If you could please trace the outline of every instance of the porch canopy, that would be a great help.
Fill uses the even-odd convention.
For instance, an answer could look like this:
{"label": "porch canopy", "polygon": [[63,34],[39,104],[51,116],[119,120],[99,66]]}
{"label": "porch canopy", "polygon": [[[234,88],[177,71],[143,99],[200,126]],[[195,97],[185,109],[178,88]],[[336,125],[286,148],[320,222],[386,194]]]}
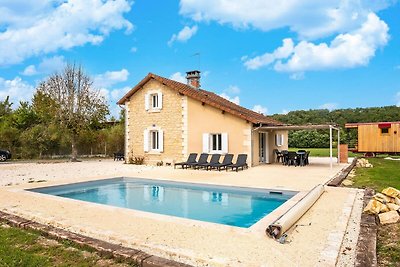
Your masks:
{"label": "porch canopy", "polygon": [[330,166],[332,169],[333,165],[333,130],[337,130],[338,140],[337,146],[338,152],[338,163],[340,163],[340,128],[338,125],[334,124],[322,124],[316,125],[309,124],[305,125],[276,125],[274,126],[262,125],[256,128],[259,130],[320,130],[329,129],[330,135]]}

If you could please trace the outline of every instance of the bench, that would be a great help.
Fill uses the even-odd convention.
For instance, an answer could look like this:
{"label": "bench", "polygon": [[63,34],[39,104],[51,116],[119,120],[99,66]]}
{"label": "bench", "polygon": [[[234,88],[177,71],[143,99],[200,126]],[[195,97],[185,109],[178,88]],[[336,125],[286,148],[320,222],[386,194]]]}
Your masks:
{"label": "bench", "polygon": [[122,160],[124,160],[124,153],[120,152],[116,152],[118,153],[113,153],[114,155],[114,161],[117,160],[117,161]]}

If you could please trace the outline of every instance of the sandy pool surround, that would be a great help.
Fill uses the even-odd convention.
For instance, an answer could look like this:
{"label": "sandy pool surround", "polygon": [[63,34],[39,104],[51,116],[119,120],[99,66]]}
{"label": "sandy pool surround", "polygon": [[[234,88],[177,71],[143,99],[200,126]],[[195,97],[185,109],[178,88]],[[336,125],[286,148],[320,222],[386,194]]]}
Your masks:
{"label": "sandy pool surround", "polygon": [[[155,218],[149,213],[66,199],[23,191],[25,189],[101,179],[104,175],[82,180],[82,175],[90,170],[83,169],[80,175],[62,180],[51,180],[45,183],[24,184],[11,187],[0,187],[0,210],[21,216],[27,219],[51,225],[85,235],[134,248],[166,258],[199,266],[292,266],[296,265],[315,266],[320,262],[320,255],[329,240],[329,233],[335,230],[337,219],[347,220],[342,211],[353,194],[352,189],[336,188],[327,188],[325,192],[310,210],[299,220],[298,224],[311,226],[297,228],[291,233],[289,243],[282,245],[264,235],[265,227],[269,223],[264,219],[252,226],[252,231],[240,228],[214,224],[200,225],[191,220],[172,218],[164,215],[163,219]],[[149,178],[160,177],[159,173],[164,173],[166,178],[179,177],[185,175],[188,179],[179,178],[175,181],[204,181],[208,184],[227,184],[247,187],[250,183],[249,174],[258,188],[268,188],[268,184],[276,184],[290,182],[286,179],[273,179],[275,171],[290,173],[294,171],[299,174],[292,181],[301,181],[296,188],[302,192],[283,204],[281,207],[293,205],[292,201],[310,188],[304,186],[317,179],[317,175],[320,171],[317,167],[308,181],[305,175],[311,169],[298,169],[267,167],[273,171],[264,175],[260,171],[264,171],[264,167],[240,173],[214,173],[161,169],[146,171],[132,169],[132,166],[122,166],[117,168],[124,177],[122,170],[129,168],[131,174],[136,172],[138,177]],[[71,164],[59,165],[34,165],[34,169],[19,170],[20,174],[27,171],[40,173],[49,167],[54,166],[59,172],[61,168],[67,168]],[[88,163],[85,168],[96,166],[91,170],[100,172],[103,166],[112,163]],[[320,178],[320,181],[327,180],[332,176],[332,172],[328,172],[330,177]],[[280,191],[283,187],[271,186]],[[276,209],[273,213],[279,217]],[[304,174],[299,170],[306,170]],[[15,168],[20,166],[9,166]]]}
{"label": "sandy pool surround", "polygon": [[[24,190],[25,192],[43,195],[45,197],[61,199],[67,201],[78,202],[84,202],[90,204],[105,206],[118,209],[127,209],[134,212],[136,215],[163,221],[172,221],[184,224],[184,223],[188,223],[202,227],[208,227],[212,229],[216,227],[221,228],[227,227],[230,231],[246,233],[254,233],[263,234],[270,223],[276,220],[280,216],[285,213],[299,201],[306,192],[300,192],[288,190],[275,190],[256,188],[216,185],[196,183],[177,182],[166,180],[161,180],[126,177],[112,177],[104,179],[87,181],[83,182],[48,186],[44,187],[38,187],[28,188]],[[281,204],[281,205],[265,216],[260,218],[256,223],[249,227],[239,227],[187,218],[140,210],[93,202],[64,197],[52,194],[53,191],[61,190],[66,187],[71,191],[77,190],[82,187],[100,185],[108,181],[112,182],[125,179],[128,181],[139,182],[139,183],[164,186],[177,186],[181,188],[200,188],[205,190],[209,190],[240,194],[241,193],[252,193],[269,195],[270,194],[282,194],[291,197]]]}

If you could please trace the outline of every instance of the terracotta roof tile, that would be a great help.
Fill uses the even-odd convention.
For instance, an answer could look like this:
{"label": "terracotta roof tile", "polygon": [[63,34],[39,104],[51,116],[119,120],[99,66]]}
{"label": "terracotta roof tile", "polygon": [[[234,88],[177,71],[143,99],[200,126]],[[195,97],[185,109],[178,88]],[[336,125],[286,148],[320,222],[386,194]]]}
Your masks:
{"label": "terracotta roof tile", "polygon": [[212,92],[206,90],[200,89],[196,89],[188,85],[150,73],[133,88],[122,98],[118,102],[118,104],[122,105],[136,92],[146,83],[151,79],[154,79],[167,86],[178,91],[180,93],[188,96],[199,101],[214,107],[231,114],[254,123],[258,123],[270,125],[282,125],[284,124],[271,118],[243,107],[232,102]]}

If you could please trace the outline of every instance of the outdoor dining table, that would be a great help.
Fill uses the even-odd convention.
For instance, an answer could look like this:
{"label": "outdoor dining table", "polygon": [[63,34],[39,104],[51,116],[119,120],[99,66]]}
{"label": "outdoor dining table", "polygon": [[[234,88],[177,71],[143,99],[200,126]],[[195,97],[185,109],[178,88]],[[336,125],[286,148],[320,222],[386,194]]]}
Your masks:
{"label": "outdoor dining table", "polygon": [[299,162],[299,166],[305,166],[305,158],[306,152],[296,152],[298,161]]}
{"label": "outdoor dining table", "polygon": [[283,161],[283,165],[289,165],[287,166],[293,165],[289,159],[289,154],[296,154],[295,165],[296,166],[305,166],[306,164],[306,152],[302,151],[298,152],[292,151],[287,151],[283,153],[282,153],[284,158]]}

